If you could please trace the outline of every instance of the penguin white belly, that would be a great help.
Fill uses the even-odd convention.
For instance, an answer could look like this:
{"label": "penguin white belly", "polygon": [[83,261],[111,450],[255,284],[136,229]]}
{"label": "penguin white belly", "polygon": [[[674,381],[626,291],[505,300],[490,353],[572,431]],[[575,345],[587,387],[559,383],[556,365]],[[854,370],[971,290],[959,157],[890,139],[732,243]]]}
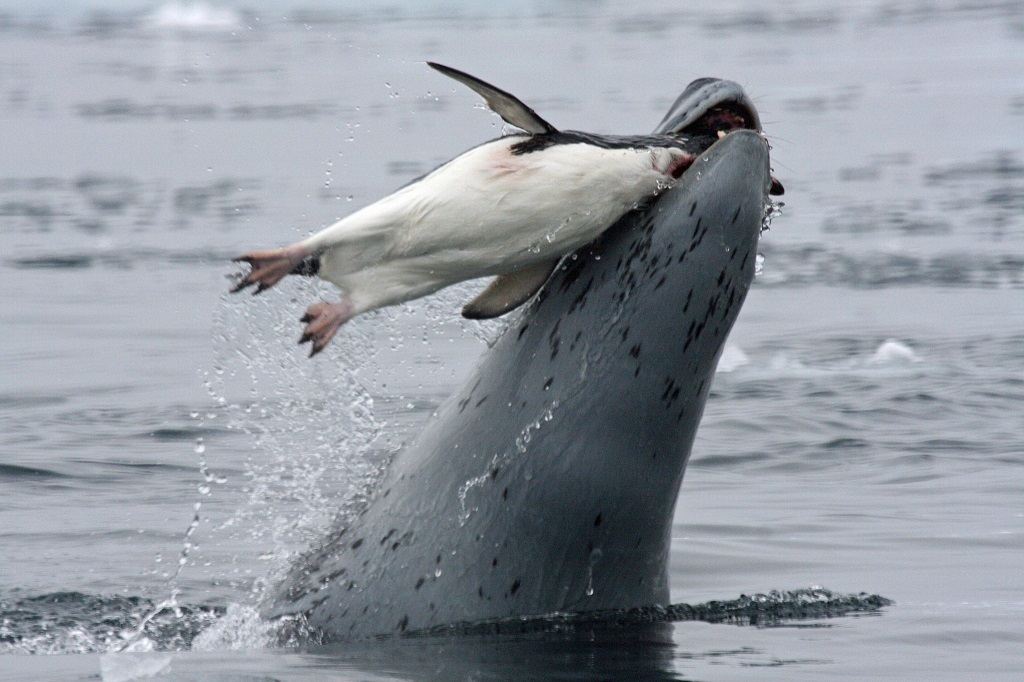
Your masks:
{"label": "penguin white belly", "polygon": [[588,144],[557,144],[540,151],[517,155],[510,151],[523,137],[503,138],[473,150],[442,167],[407,190],[416,197],[410,202],[420,208],[393,252],[396,257],[454,249],[469,254],[481,254],[488,264],[507,262],[517,264],[560,255],[592,240],[625,212],[673,180],[655,166],[655,153],[684,153],[677,150],[607,149]]}
{"label": "penguin white belly", "polygon": [[670,148],[608,149],[585,143],[556,144],[539,151],[516,155],[510,149],[525,138],[513,135],[474,148],[412,184],[340,221],[307,240],[311,250],[322,250],[320,276],[347,291],[359,312],[421,296],[458,281],[507,272],[564,255],[593,240],[623,214],[673,181],[666,169],[685,152]]}

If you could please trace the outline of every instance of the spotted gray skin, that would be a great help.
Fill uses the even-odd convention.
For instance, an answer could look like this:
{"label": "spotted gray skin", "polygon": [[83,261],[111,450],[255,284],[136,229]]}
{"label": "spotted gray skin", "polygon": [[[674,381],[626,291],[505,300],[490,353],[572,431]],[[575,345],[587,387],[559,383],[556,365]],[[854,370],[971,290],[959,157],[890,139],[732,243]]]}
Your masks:
{"label": "spotted gray skin", "polygon": [[747,122],[752,129],[760,131],[760,121],[755,107],[740,85],[731,81],[714,78],[700,78],[690,83],[676,100],[657,128],[657,132],[681,131],[697,121],[711,107],[727,102],[735,102],[743,105],[754,119]]}
{"label": "spotted gray skin", "polygon": [[[770,185],[768,147],[757,132],[735,131],[716,143],[648,210],[629,214],[595,243],[566,260],[519,320],[487,351],[466,384],[440,407],[411,446],[396,456],[364,512],[299,560],[264,615],[300,614],[321,641],[402,633],[458,622],[550,613],[669,604],[667,570],[674,505],[721,350],[752,281],[758,240]],[[660,131],[671,130],[672,112]]]}

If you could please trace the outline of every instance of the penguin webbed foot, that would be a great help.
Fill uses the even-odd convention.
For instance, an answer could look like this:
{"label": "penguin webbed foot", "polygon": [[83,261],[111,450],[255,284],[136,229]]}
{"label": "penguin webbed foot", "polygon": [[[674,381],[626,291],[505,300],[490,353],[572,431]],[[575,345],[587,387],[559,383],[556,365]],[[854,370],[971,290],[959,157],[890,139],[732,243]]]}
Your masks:
{"label": "penguin webbed foot", "polygon": [[331,340],[339,328],[353,317],[353,306],[346,298],[336,303],[317,302],[311,305],[300,321],[307,324],[298,343],[302,344],[312,342],[310,358],[322,351]]}
{"label": "penguin webbed foot", "polygon": [[233,262],[244,262],[251,266],[250,271],[239,279],[235,286],[231,289],[231,293],[237,293],[255,284],[254,294],[258,294],[276,284],[287,275],[294,274],[306,276],[314,276],[319,270],[319,258],[311,253],[308,249],[299,245],[294,245],[280,249],[251,252],[234,259]]}

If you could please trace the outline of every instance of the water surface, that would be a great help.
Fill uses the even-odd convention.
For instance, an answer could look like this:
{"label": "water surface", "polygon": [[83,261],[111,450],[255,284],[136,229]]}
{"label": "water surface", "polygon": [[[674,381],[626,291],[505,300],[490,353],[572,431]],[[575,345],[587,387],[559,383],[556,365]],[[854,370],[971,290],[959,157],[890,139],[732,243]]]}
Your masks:
{"label": "water surface", "polygon": [[[536,3],[513,12],[478,3],[335,9],[225,4],[194,21],[171,5],[73,15],[17,10],[0,21],[0,472],[0,670],[7,679],[133,679],[147,674],[212,679],[472,679],[648,676],[661,679],[1018,678],[1024,668],[1024,508],[1024,135],[1024,3],[754,3],[737,0],[706,9],[681,2],[638,11],[633,3]],[[427,58],[463,68],[517,94],[556,126],[612,133],[648,132],[689,80],[710,74],[741,82],[760,109],[787,204],[762,241],[763,267],[726,348],[677,505],[670,573],[673,602],[695,604],[822,585],[837,594],[879,593],[895,603],[870,615],[739,625],[689,622],[544,634],[446,636],[310,650],[275,647],[250,608],[291,557],[355,504],[387,458],[458,384],[503,323],[473,324],[456,316],[474,285],[357,320],[313,363],[296,344],[302,310],[330,287],[291,281],[257,299],[226,296],[228,259],[248,249],[288,243],[339,218],[503,129],[473,94],[426,68]]]}

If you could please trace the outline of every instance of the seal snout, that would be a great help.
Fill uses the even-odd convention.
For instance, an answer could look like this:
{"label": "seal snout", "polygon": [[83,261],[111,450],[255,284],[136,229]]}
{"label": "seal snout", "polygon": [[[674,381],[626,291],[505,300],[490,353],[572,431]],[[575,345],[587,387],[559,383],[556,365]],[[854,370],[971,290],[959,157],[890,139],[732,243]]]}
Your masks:
{"label": "seal snout", "polygon": [[[670,128],[676,133],[710,141],[709,147],[736,131],[743,130],[752,130],[762,134],[759,117],[751,102],[738,86],[732,83],[710,79],[702,79],[692,83],[690,87],[703,92],[700,105],[693,108],[682,108],[683,116],[677,127]],[[771,195],[784,195],[784,187],[778,179],[772,176],[770,190]],[[686,168],[676,171],[681,174]],[[681,101],[685,104],[686,100],[681,97]]]}

